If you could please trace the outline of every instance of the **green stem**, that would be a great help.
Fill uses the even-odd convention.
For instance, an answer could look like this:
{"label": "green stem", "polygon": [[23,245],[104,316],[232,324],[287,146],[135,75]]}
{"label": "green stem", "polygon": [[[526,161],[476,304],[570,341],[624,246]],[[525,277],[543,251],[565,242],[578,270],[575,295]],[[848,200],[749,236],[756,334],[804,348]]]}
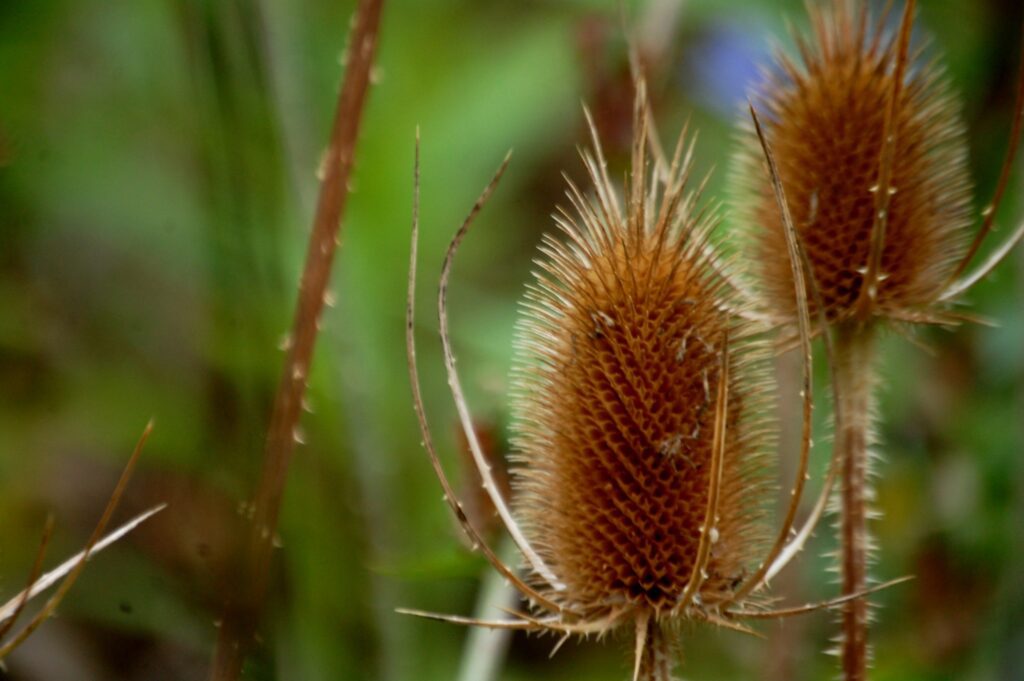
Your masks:
{"label": "green stem", "polygon": [[[466,644],[464,648],[458,676],[458,681],[495,681],[499,678],[513,632],[507,629],[492,630],[480,627],[472,627],[468,632]],[[500,573],[492,569],[487,569],[481,591],[473,616],[479,619],[493,618],[494,613],[514,609],[518,602],[518,592],[508,586],[505,577]],[[516,553],[514,544],[507,540],[500,551],[502,558],[512,564]]]}

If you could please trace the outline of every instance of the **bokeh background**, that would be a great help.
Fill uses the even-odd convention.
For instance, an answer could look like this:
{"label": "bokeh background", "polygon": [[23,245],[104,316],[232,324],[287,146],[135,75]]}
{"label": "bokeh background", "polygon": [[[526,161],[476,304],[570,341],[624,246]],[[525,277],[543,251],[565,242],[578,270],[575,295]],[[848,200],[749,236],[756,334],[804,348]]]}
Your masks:
{"label": "bokeh background", "polygon": [[[144,424],[153,416],[157,424],[119,518],[165,500],[168,510],[93,562],[54,619],[10,659],[0,678],[63,681],[204,679],[223,603],[235,580],[247,499],[253,489],[317,188],[316,168],[328,134],[353,2],[333,0],[36,0],[0,2],[0,602],[23,585],[47,514],[57,518],[50,565],[83,544]],[[452,326],[470,399],[495,451],[505,450],[506,388],[516,307],[540,236],[563,192],[562,170],[582,178],[576,148],[586,141],[581,102],[591,107],[617,169],[629,142],[631,93],[617,0],[395,0],[385,8],[380,54],[332,288],[337,305],[325,315],[311,378],[310,408],[286,493],[275,579],[248,679],[455,679],[468,632],[462,628],[395,615],[398,606],[470,614],[489,570],[461,543],[419,444],[406,375],[403,330],[415,126],[422,130],[421,359],[429,415],[453,476],[467,480],[431,312],[434,284],[446,241],[508,148],[516,149],[510,171],[464,248],[453,277]],[[970,296],[971,310],[999,323],[917,333],[926,350],[896,336],[884,343],[878,539],[882,551],[875,577],[918,576],[879,596],[875,680],[1024,679],[1024,251],[1020,250]],[[708,194],[724,199],[740,106],[774,40],[789,46],[785,22],[807,26],[799,0],[652,0],[625,5],[647,60],[661,134],[672,141],[687,118],[699,132],[697,173],[713,172]],[[961,93],[978,196],[990,195],[1008,133],[1023,8],[1017,0],[923,1],[918,22]],[[759,627],[766,641],[694,626],[685,631],[685,679],[833,679],[832,616],[819,614]],[[629,676],[630,640],[569,643],[549,661],[553,638],[514,636],[501,679],[621,680]],[[835,594],[827,553],[835,547],[824,524],[813,546],[773,587],[787,603]],[[781,358],[779,416],[789,443],[797,426],[793,361]],[[999,222],[1005,226],[1024,215],[1016,176]],[[829,454],[825,400],[818,412],[817,473]]]}

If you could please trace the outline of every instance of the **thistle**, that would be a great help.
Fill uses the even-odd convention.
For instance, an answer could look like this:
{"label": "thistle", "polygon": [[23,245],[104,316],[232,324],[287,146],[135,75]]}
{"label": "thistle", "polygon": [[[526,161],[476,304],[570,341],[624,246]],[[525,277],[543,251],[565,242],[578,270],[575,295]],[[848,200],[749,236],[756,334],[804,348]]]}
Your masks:
{"label": "thistle", "polygon": [[525,578],[501,561],[463,510],[442,469],[427,422],[416,369],[413,314],[417,225],[414,219],[406,341],[415,405],[427,451],[451,507],[469,538],[533,607],[505,619],[483,620],[413,611],[404,612],[464,624],[552,633],[568,638],[632,628],[635,636],[634,680],[669,680],[677,653],[677,624],[694,620],[748,632],[744,617],[778,617],[839,604],[847,599],[784,610],[769,610],[759,595],[764,586],[800,549],[825,504],[822,496],[806,524],[793,536],[795,513],[803,491],[810,447],[810,352],[805,287],[790,239],[804,360],[803,431],[798,467],[783,525],[773,532],[767,522],[775,432],[765,410],[774,393],[765,367],[769,354],[763,331],[726,277],[729,267],[709,246],[714,217],[698,207],[701,192],[686,190],[694,148],[681,136],[671,162],[654,170],[661,179],[650,179],[646,150],[648,113],[641,83],[637,93],[630,181],[621,201],[610,180],[597,136],[593,133],[593,153],[583,153],[593,193],[569,182],[570,208],[555,216],[561,237],[545,237],[537,273],[521,310],[514,379],[515,508],[511,510],[496,486],[474,432],[448,337],[446,295],[452,259],[461,241],[504,170],[504,163],[450,244],[440,278],[439,318],[449,384],[484,487],[523,557]]}
{"label": "thistle", "polygon": [[[738,174],[744,193],[740,208],[742,222],[749,226],[748,260],[757,263],[763,310],[780,326],[792,328],[797,316],[788,293],[794,284],[787,262],[787,226],[774,194],[784,191],[810,274],[808,284],[812,308],[824,319],[817,332],[835,331],[837,405],[847,416],[835,435],[843,467],[840,500],[840,572],[844,594],[864,591],[871,544],[868,531],[875,374],[875,340],[880,327],[906,332],[910,325],[925,323],[952,325],[968,317],[950,307],[957,296],[988,274],[1024,234],[1023,225],[977,270],[962,277],[989,232],[1005,187],[1020,133],[1021,84],[1018,93],[1011,143],[997,189],[977,235],[971,240],[971,187],[966,165],[966,147],[958,102],[941,68],[910,47],[915,1],[907,1],[897,35],[889,36],[884,29],[886,15],[871,28],[866,3],[839,0],[829,9],[810,7],[813,41],[796,36],[802,66],[781,53],[755,99],[765,118],[763,134],[778,160],[775,178],[761,169],[761,147],[751,127],[746,127],[747,148],[739,155]],[[866,679],[868,603],[856,598],[844,607],[840,653],[845,680]]]}

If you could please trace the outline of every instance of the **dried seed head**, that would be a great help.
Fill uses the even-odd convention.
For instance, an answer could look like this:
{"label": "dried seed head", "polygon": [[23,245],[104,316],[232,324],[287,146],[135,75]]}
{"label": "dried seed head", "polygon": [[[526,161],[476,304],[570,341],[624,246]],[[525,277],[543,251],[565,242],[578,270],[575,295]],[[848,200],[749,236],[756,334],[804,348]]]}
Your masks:
{"label": "dried seed head", "polygon": [[[900,39],[883,34],[884,17],[871,32],[864,2],[858,11],[852,2],[835,2],[833,9],[810,8],[814,37],[810,46],[797,36],[803,63],[800,67],[781,53],[757,96],[766,134],[778,160],[779,173],[830,322],[874,315],[906,320],[936,305],[965,248],[970,216],[971,189],[966,167],[966,149],[959,107],[942,69],[934,63],[920,63],[912,52],[904,70],[899,63]],[[775,313],[790,318],[794,315],[791,274],[780,217],[757,139],[747,123],[737,169],[743,193],[740,204],[742,222],[753,231],[749,255],[764,284],[765,304]],[[872,237],[880,220],[884,223],[876,272],[872,272]],[[882,163],[888,110],[892,111],[891,163]]]}
{"label": "dried seed head", "polygon": [[775,436],[763,417],[770,388],[751,324],[728,312],[735,302],[718,274],[722,266],[709,251],[708,234],[714,222],[695,209],[698,196],[684,187],[690,164],[680,145],[667,182],[648,181],[643,125],[638,126],[625,211],[611,185],[600,153],[583,155],[595,192],[589,200],[570,183],[569,197],[574,208],[556,217],[564,238],[546,238],[535,282],[527,293],[520,322],[514,383],[517,511],[527,537],[565,587],[551,596],[577,613],[603,610],[669,613],[680,603],[694,572],[712,485],[716,400],[723,371],[722,358],[729,344],[727,425],[717,519],[708,530],[710,557],[700,577],[699,602],[728,601],[732,590],[764,553],[766,539],[761,518],[771,494],[766,453],[772,451]]}
{"label": "dried seed head", "polygon": [[751,315],[727,267],[717,259],[707,241],[714,222],[695,209],[700,193],[685,190],[693,151],[680,141],[671,163],[661,161],[648,187],[646,152],[648,112],[642,78],[638,79],[630,178],[625,211],[612,185],[594,132],[595,156],[583,154],[594,190],[589,200],[569,181],[572,209],[556,218],[564,239],[546,237],[539,272],[523,306],[515,374],[515,513],[511,513],[474,431],[472,417],[462,392],[448,330],[447,293],[452,261],[464,236],[505,170],[507,157],[449,244],[439,281],[438,313],[448,381],[470,449],[485,489],[530,573],[526,582],[494,552],[457,499],[438,456],[426,417],[417,368],[414,316],[418,222],[418,152],[406,321],[407,357],[415,409],[424,445],[450,507],[470,541],[540,614],[513,613],[511,618],[488,620],[404,609],[399,612],[461,624],[561,634],[586,636],[632,625],[635,633],[634,681],[663,681],[671,676],[676,625],[685,618],[752,633],[739,619],[784,617],[840,605],[859,594],[794,608],[771,610],[745,607],[801,549],[825,507],[837,469],[835,458],[812,511],[797,532],[794,521],[806,478],[811,432],[811,352],[802,271],[795,258],[798,248],[790,220],[785,233],[793,264],[803,362],[803,425],[799,460],[785,518],[771,540],[762,520],[770,502],[771,456],[775,441],[767,404],[771,391],[761,315]]}

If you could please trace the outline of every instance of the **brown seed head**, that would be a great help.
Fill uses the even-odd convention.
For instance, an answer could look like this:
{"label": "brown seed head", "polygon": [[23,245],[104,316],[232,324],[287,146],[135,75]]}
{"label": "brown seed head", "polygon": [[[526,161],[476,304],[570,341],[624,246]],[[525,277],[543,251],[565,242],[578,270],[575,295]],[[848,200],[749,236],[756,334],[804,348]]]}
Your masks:
{"label": "brown seed head", "polygon": [[711,554],[698,595],[703,603],[725,600],[766,548],[762,516],[771,493],[766,452],[773,452],[774,434],[763,417],[770,388],[763,366],[764,354],[752,337],[757,329],[728,312],[735,303],[717,273],[721,266],[708,251],[708,233],[714,222],[695,209],[697,194],[683,188],[690,163],[680,147],[671,177],[660,191],[648,187],[642,130],[634,143],[632,176],[624,211],[609,181],[598,146],[597,158],[584,154],[595,196],[586,200],[571,182],[568,194],[574,208],[557,216],[563,239],[546,238],[535,282],[527,294],[519,332],[514,394],[517,512],[531,543],[566,587],[551,597],[577,613],[608,609],[666,613],[679,604],[693,572],[708,502],[718,392],[726,343],[730,346],[727,425],[717,521],[710,530]]}
{"label": "brown seed head", "polygon": [[[933,62],[923,64],[912,51],[892,113],[894,133],[888,203],[877,196],[887,183],[881,172],[887,113],[893,96],[900,42],[896,36],[885,36],[882,19],[871,32],[865,7],[854,9],[854,2],[837,2],[832,9],[811,8],[812,45],[797,37],[803,63],[799,67],[781,53],[757,96],[757,107],[762,110],[766,135],[774,150],[797,230],[807,253],[830,322],[873,316],[908,319],[935,306],[965,249],[970,213],[971,189],[966,167],[966,149],[959,107],[942,69]],[[792,279],[780,217],[757,139],[747,124],[738,165],[741,221],[753,231],[749,251],[763,283],[766,305],[772,312],[790,319],[794,316]],[[865,275],[870,271],[873,230],[880,207],[886,213],[875,295],[864,299]]]}

